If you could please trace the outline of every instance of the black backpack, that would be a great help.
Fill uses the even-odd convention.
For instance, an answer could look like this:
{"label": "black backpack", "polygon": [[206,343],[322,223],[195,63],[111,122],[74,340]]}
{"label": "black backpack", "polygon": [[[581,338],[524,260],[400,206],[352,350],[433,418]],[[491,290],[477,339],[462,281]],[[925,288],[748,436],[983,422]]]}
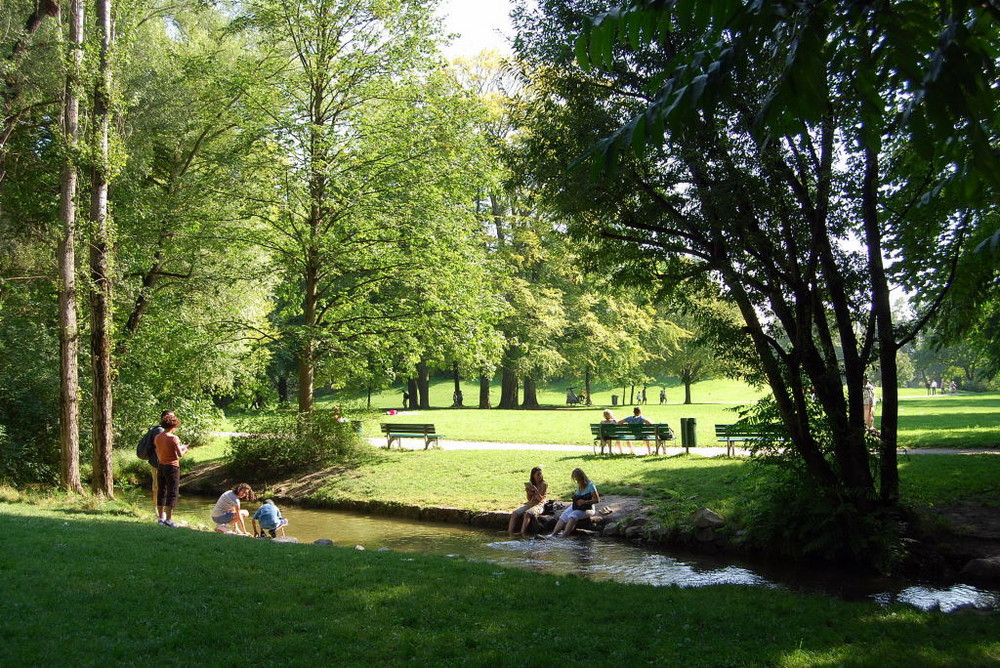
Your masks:
{"label": "black backpack", "polygon": [[154,442],[155,436],[162,432],[162,428],[158,426],[152,426],[140,440],[137,445],[136,452],[136,456],[141,459],[148,461],[153,466],[159,465]]}

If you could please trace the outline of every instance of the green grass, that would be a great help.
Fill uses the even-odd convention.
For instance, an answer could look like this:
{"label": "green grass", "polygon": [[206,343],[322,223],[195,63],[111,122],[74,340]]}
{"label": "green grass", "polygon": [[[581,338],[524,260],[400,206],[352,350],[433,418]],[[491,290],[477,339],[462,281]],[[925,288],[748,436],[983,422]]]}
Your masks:
{"label": "green grass", "polygon": [[[591,454],[549,451],[449,450],[377,451],[370,461],[355,468],[329,472],[308,502],[320,505],[335,505],[347,501],[378,501],[403,505],[454,507],[474,511],[510,510],[521,502],[521,484],[533,466],[541,465],[553,499],[568,499],[574,487],[569,475],[573,468],[583,468],[602,493],[641,497],[656,503],[667,522],[685,520],[694,509],[706,506],[737,522],[751,500],[744,482],[747,460],[686,455],[667,457],[596,456]],[[901,494],[905,502],[928,506],[970,501],[1000,508],[1000,491],[994,482],[1000,478],[1000,457],[992,455],[918,455],[900,459]]]}
{"label": "green grass", "polygon": [[989,665],[1000,661],[996,615],[927,613],[900,606],[886,608],[776,590],[723,586],[696,589],[658,588],[547,575],[440,557],[313,546],[284,545],[167,528],[106,514],[58,512],[20,504],[0,503],[4,540],[0,568],[5,577],[4,614],[0,616],[0,665],[132,665],[153,660],[170,665],[445,665],[455,664],[548,666],[578,661],[591,665],[768,666]]}
{"label": "green grass", "polygon": [[[547,407],[541,410],[494,410],[436,408],[413,412],[393,419],[433,422],[446,439],[454,440],[585,445],[591,443],[589,424],[599,422],[603,408],[611,408],[619,419],[630,414],[632,406],[610,406],[610,391],[595,392],[593,407],[566,407],[563,395],[554,388],[540,392],[540,399]],[[899,443],[903,447],[1000,448],[1000,393],[966,394],[927,397],[922,389],[903,390],[899,408],[900,422]],[[737,417],[734,408],[756,401],[762,393],[738,381],[715,380],[694,384],[692,405],[677,403],[683,397],[681,388],[675,387],[667,395],[671,403],[661,406],[656,403],[658,391],[654,386],[648,394],[652,402],[643,407],[643,414],[653,421],[669,423],[679,435],[680,418],[694,418],[697,422],[697,439],[700,446],[715,446],[714,424],[733,422]],[[389,408],[399,408],[400,394],[383,393],[373,397],[372,407],[380,412]],[[431,386],[432,405],[450,403],[451,383],[439,382]],[[361,404],[351,404],[345,395],[320,397],[317,407],[326,408],[338,402],[362,410]],[[378,432],[378,417],[366,419],[366,433],[374,437]],[[470,385],[464,390],[467,406],[477,395]],[[880,403],[876,410],[876,420],[881,419]]]}
{"label": "green grass", "polygon": [[1000,478],[1000,455],[916,455],[901,457],[899,464],[901,497],[905,502],[929,506],[947,505],[962,502],[982,504],[1000,509],[1000,486],[997,482]]}
{"label": "green grass", "polygon": [[735,483],[745,464],[740,460],[691,456],[663,457],[597,456],[586,454],[545,451],[477,451],[461,450],[395,451],[380,454],[377,460],[355,469],[329,475],[315,500],[330,502],[345,500],[378,500],[409,505],[458,507],[477,511],[510,509],[520,502],[519,487],[533,466],[542,466],[552,498],[570,498],[573,488],[569,473],[576,467],[583,468],[604,494],[647,495],[660,499],[682,500],[688,510],[706,504],[722,511],[730,509]]}

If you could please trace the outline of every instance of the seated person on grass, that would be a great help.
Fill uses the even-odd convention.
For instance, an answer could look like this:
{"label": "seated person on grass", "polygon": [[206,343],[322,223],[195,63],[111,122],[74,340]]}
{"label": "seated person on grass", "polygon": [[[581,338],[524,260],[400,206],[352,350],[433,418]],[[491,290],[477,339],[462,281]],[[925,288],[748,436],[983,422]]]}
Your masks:
{"label": "seated person on grass", "polygon": [[[266,499],[259,509],[253,514],[252,523],[255,535],[263,536],[266,530],[273,539],[280,530],[281,536],[285,536],[284,527],[288,525],[288,520],[282,516],[280,511],[271,499]],[[260,531],[257,530],[258,521],[260,524]]]}

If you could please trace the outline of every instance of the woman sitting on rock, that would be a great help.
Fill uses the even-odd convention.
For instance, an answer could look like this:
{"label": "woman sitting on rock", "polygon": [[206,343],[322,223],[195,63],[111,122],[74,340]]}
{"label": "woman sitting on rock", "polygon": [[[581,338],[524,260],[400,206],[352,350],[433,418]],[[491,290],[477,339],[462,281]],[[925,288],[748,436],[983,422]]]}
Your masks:
{"label": "woman sitting on rock", "polygon": [[593,507],[600,502],[600,497],[595,485],[587,476],[581,468],[575,468],[570,475],[577,485],[577,491],[573,493],[572,504],[564,510],[551,534],[547,538],[558,536],[561,530],[564,537],[572,534],[576,527],[579,520],[586,519],[594,514]]}
{"label": "woman sitting on rock", "polygon": [[[544,480],[541,467],[536,466],[530,471],[529,481],[525,483],[526,503],[511,513],[508,529],[509,535],[526,535],[533,515],[538,516],[542,511],[547,492],[547,484]],[[514,530],[520,520],[520,532]]]}

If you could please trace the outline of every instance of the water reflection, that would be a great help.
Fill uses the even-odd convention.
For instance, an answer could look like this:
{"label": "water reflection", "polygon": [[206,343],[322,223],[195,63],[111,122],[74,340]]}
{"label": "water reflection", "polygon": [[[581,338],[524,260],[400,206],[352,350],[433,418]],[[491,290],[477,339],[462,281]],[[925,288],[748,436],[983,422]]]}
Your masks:
{"label": "water reflection", "polygon": [[[594,580],[609,580],[654,586],[696,587],[729,584],[819,592],[849,600],[872,600],[886,605],[897,602],[925,610],[949,612],[962,608],[1000,611],[1000,592],[989,591],[962,584],[946,587],[924,586],[898,580],[842,572],[833,569],[752,562],[728,556],[714,557],[645,548],[611,539],[589,538],[509,540],[505,532],[489,532],[456,525],[429,523],[343,512],[284,506],[282,512],[289,520],[288,534],[306,543],[325,537],[345,546],[361,545],[369,550],[385,549],[463,558],[558,575],[574,574]],[[214,500],[183,496],[176,512],[183,518],[209,524]]]}

